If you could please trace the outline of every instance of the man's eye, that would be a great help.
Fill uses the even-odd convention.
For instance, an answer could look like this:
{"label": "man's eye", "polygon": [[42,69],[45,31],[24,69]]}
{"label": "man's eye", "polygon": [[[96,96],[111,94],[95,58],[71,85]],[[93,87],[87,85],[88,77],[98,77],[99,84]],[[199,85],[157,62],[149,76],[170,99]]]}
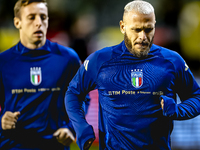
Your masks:
{"label": "man's eye", "polygon": [[28,19],[33,20],[35,19],[35,16],[28,16]]}
{"label": "man's eye", "polygon": [[145,29],[145,33],[148,33],[152,31],[154,29],[150,28],[146,28],[148,29]]}
{"label": "man's eye", "polygon": [[140,30],[142,29],[135,29],[135,30],[137,33],[142,31]]}
{"label": "man's eye", "polygon": [[41,19],[44,20],[48,17],[45,15],[41,15]]}

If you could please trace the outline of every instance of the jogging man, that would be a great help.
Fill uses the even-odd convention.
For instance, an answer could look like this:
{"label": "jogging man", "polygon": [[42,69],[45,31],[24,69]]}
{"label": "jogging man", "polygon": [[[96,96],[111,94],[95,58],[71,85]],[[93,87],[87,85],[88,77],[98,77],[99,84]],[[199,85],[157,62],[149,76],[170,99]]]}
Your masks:
{"label": "jogging man", "polygon": [[69,149],[69,145],[75,140],[75,133],[71,123],[66,113],[64,103],[64,96],[70,81],[80,66],[80,60],[77,54],[71,49],[52,42],[46,39],[46,35],[48,26],[48,9],[46,0],[18,0],[15,5],[14,10],[15,15],[14,24],[19,31],[20,37],[20,43],[0,54],[0,93],[1,97],[0,102],[1,107],[0,124],[0,150],[50,150],[54,149],[59,150]]}
{"label": "jogging man", "polygon": [[[77,143],[81,149],[88,149],[95,138],[92,126],[87,123],[81,110],[81,97],[86,95],[90,91],[94,89],[98,89],[99,97],[99,129],[100,149],[113,150],[170,150],[170,134],[173,128],[173,120],[179,120],[190,119],[200,114],[200,89],[190,70],[185,62],[179,54],[171,50],[153,44],[156,20],[153,6],[147,2],[139,0],[135,0],[127,4],[124,9],[123,19],[120,23],[120,28],[123,35],[124,33],[124,41],[118,45],[104,48],[90,55],[86,60],[70,83],[65,99],[66,108],[67,112],[76,132],[77,138]],[[176,94],[178,94],[182,102],[179,104],[176,103]]]}

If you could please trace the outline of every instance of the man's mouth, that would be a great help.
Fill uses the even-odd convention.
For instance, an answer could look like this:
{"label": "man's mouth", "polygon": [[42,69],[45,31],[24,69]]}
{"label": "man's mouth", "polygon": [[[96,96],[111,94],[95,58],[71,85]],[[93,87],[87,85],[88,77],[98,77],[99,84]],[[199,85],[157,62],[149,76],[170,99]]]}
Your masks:
{"label": "man's mouth", "polygon": [[141,46],[147,46],[150,45],[146,42],[137,42],[134,44]]}
{"label": "man's mouth", "polygon": [[135,44],[135,48],[136,48],[141,51],[146,51],[149,45],[148,42],[136,42]]}
{"label": "man's mouth", "polygon": [[34,32],[34,35],[39,36],[43,36],[43,32],[39,30],[39,31]]}

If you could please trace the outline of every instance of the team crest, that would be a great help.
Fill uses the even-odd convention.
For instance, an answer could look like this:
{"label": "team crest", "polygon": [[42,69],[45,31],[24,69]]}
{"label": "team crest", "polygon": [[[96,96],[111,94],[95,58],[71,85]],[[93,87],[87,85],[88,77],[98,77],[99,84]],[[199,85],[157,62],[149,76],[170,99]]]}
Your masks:
{"label": "team crest", "polygon": [[30,79],[32,84],[36,86],[40,84],[42,80],[42,76],[41,69],[40,67],[34,67],[30,68]]}
{"label": "team crest", "polygon": [[138,88],[142,86],[143,84],[143,73],[141,69],[134,69],[136,70],[131,70],[131,80],[133,87]]}

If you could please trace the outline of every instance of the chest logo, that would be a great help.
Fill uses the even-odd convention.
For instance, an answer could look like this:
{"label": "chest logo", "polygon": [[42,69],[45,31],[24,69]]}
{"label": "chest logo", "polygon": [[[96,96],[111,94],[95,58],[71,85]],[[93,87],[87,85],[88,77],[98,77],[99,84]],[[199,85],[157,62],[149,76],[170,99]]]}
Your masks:
{"label": "chest logo", "polygon": [[40,67],[34,67],[30,68],[30,79],[32,84],[36,86],[40,84],[42,80],[42,76],[41,69]]}
{"label": "chest logo", "polygon": [[142,69],[133,69],[135,70],[131,70],[131,80],[133,87],[138,88],[140,88],[143,84],[143,74]]}

